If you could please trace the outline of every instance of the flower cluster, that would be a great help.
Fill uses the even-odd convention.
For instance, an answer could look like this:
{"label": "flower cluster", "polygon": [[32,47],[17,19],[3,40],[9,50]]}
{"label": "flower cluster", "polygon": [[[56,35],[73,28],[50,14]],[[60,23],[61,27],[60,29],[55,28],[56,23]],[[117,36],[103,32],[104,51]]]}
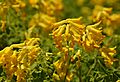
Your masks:
{"label": "flower cluster", "polygon": [[[32,36],[32,31],[37,27],[38,28],[39,27],[43,29],[41,30],[48,32],[52,29],[51,26],[51,25],[57,21],[56,17],[54,17],[58,15],[59,11],[61,11],[63,7],[62,6],[62,0],[54,1],[56,0],[39,0],[41,1],[37,0],[29,0],[29,3],[33,5],[31,6],[34,7],[38,9],[38,13],[37,13],[34,15],[33,16],[29,22],[28,28],[29,26],[30,28],[29,27],[28,32],[27,36],[28,34],[27,38],[28,37]],[[56,13],[57,11],[58,13]],[[35,35],[34,37],[36,37]]]}
{"label": "flower cluster", "polygon": [[101,55],[104,59],[106,65],[109,67],[113,64],[113,62],[117,60],[118,59],[114,59],[113,57],[116,52],[115,48],[108,48],[104,46],[105,47],[103,47],[100,49]]}
{"label": "flower cluster", "polygon": [[54,23],[53,26],[54,27],[53,32],[52,34],[55,41],[56,47],[60,49],[61,50],[63,49],[61,48],[68,46],[66,45],[68,41],[70,47],[73,48],[74,48],[75,43],[77,43],[82,46],[87,50],[89,51],[94,49],[95,48],[99,48],[99,46],[102,42],[103,38],[104,40],[104,35],[102,35],[100,28],[96,28],[100,23],[99,21],[98,23],[91,25],[86,25],[82,24],[80,20],[82,18],[78,18],[74,19],[67,19],[57,23]]}
{"label": "flower cluster", "polygon": [[[49,30],[51,28],[48,26],[51,26],[53,22],[54,23],[56,21],[55,17],[52,17],[46,14],[42,13],[38,13],[36,14],[35,14],[32,18],[29,23],[29,27],[31,27],[31,28],[35,26],[39,26],[45,29]],[[39,19],[38,20],[38,18],[39,18]]]}
{"label": "flower cluster", "polygon": [[[100,27],[99,26],[101,22],[101,21],[98,22],[94,24],[90,25],[86,25],[81,22],[81,16],[80,18],[72,19],[67,19],[53,24],[53,33],[52,31],[53,38],[57,48],[62,52],[65,54],[59,59],[59,60],[54,63],[55,68],[57,72],[57,73],[61,79],[65,78],[65,74],[66,76],[66,80],[67,78],[67,74],[72,72],[68,72],[67,70],[69,70],[66,68],[69,68],[71,63],[75,60],[76,55],[70,55],[69,53],[72,51],[74,51],[74,47],[76,43],[81,47],[83,47],[85,51],[94,51],[96,48],[101,54],[101,55],[104,59],[105,63],[107,66],[111,66],[116,59],[113,58],[113,55],[117,52],[114,49],[116,48],[108,48],[103,46],[102,48],[101,44],[102,42],[105,37],[102,33],[102,28]],[[81,67],[80,66],[80,56],[77,55],[77,57],[78,61],[75,61],[76,63],[77,68]],[[80,54],[80,51],[77,52]],[[71,77],[72,79],[72,76]]]}
{"label": "flower cluster", "polygon": [[58,12],[61,11],[63,9],[62,0],[56,0],[58,1],[52,0],[29,0],[29,2],[32,6],[33,7],[39,9],[39,7],[42,11],[43,12],[46,14],[51,15],[55,15],[57,11]]}
{"label": "flower cluster", "polygon": [[24,1],[20,0],[12,0],[8,2],[7,0],[3,1],[0,3],[0,15],[2,16],[2,20],[0,21],[1,25],[1,28],[3,32],[5,32],[6,26],[6,22],[8,13],[10,8],[13,8],[17,13],[26,7],[26,3]]}
{"label": "flower cluster", "polygon": [[57,16],[57,12],[61,11],[63,9],[62,0],[56,0],[58,1],[52,0],[41,0],[40,4],[41,2],[41,10],[44,10],[42,11],[49,15],[55,15],[56,14]]}
{"label": "flower cluster", "polygon": [[[76,64],[75,64],[77,69],[81,68],[80,67],[80,59],[81,55],[80,54],[80,50],[78,50],[74,56],[69,59],[68,55],[66,55],[68,56],[64,55],[58,60],[54,63],[54,64],[57,74],[53,73],[55,74],[52,76],[57,77],[57,80],[64,81],[64,80],[68,82],[70,82],[72,80],[74,73],[70,71],[70,62],[76,62]],[[76,57],[78,59],[79,60],[75,61]]]}
{"label": "flower cluster", "polygon": [[67,58],[64,54],[64,56],[59,59],[61,60],[56,61],[54,64],[56,70],[58,75],[59,75],[59,79],[64,80],[67,72],[68,66],[68,56]]}
{"label": "flower cluster", "polygon": [[39,44],[39,38],[32,38],[28,40],[27,39],[24,43],[18,44],[14,44],[9,47],[7,47],[0,51],[0,65],[1,63],[3,67],[6,71],[7,77],[8,79],[12,79],[13,75],[17,76],[17,82],[26,82],[25,78],[27,73],[29,70],[29,68],[35,60],[40,51]]}
{"label": "flower cluster", "polygon": [[108,8],[96,5],[93,11],[93,16],[92,17],[93,19],[91,20],[95,21],[104,20],[104,23],[109,20],[109,17],[112,12],[112,8]]}
{"label": "flower cluster", "polygon": [[94,22],[98,21],[102,21],[102,24],[105,26],[103,30],[107,35],[111,35],[115,32],[113,31],[116,30],[119,26],[120,20],[119,22],[120,16],[119,14],[112,14],[112,8],[108,8],[96,5],[93,11],[93,13],[92,17],[91,17]]}

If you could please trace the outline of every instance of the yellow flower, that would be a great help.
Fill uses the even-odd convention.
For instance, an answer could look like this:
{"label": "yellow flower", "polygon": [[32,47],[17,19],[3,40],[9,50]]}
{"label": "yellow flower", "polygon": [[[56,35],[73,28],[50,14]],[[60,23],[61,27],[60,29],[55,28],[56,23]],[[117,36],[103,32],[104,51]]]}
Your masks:
{"label": "yellow flower", "polygon": [[66,77],[67,82],[71,82],[73,75],[73,73],[69,73]]}
{"label": "yellow flower", "polygon": [[57,15],[59,11],[61,11],[63,9],[62,0],[56,0],[58,1],[54,0],[41,0],[41,2],[40,2],[42,6],[41,5],[41,10],[45,13],[51,16],[51,15],[55,15],[56,14]]}
{"label": "yellow flower", "polygon": [[102,20],[105,25],[109,19],[109,17],[112,11],[112,8],[108,8],[96,5],[94,11],[93,9],[93,14],[92,18],[95,22],[98,21]]}
{"label": "yellow flower", "polygon": [[15,72],[15,74],[17,77],[17,82],[26,82],[25,78],[26,74],[25,70],[19,69]]}
{"label": "yellow flower", "polygon": [[5,24],[6,26],[6,21],[3,21],[1,20],[2,25],[1,28],[4,33],[5,31],[6,27]]}
{"label": "yellow flower", "polygon": [[68,66],[68,56],[67,58],[64,54],[64,56],[59,59],[61,60],[56,61],[54,64],[56,70],[58,75],[59,75],[60,79],[63,80],[64,80],[67,70]]}
{"label": "yellow flower", "polygon": [[29,0],[29,3],[32,5],[34,5],[38,3],[40,1],[38,0]]}
{"label": "yellow flower", "polygon": [[99,46],[102,42],[105,36],[101,34],[103,33],[101,33],[102,31],[101,30],[96,28],[96,26],[97,28],[100,23],[101,22],[99,22],[93,25],[89,25],[86,27],[86,31],[82,38],[83,40],[83,44],[82,44],[84,48],[88,51],[90,51],[94,49],[94,48],[98,48],[101,46]]}
{"label": "yellow flower", "polygon": [[[39,44],[39,38],[32,38],[30,39],[29,37],[29,39],[24,42],[25,43],[18,44],[14,44],[9,47],[7,47],[0,51],[0,62],[2,65],[4,69],[5,67],[7,78],[11,80],[14,74],[15,75],[17,76],[17,82],[25,82],[25,78],[26,74],[27,73],[29,68],[34,61],[37,57],[37,55],[38,55],[40,51]],[[18,50],[19,51],[14,50],[16,47]]]}
{"label": "yellow flower", "polygon": [[17,61],[17,51],[14,51],[12,56],[11,54],[11,65],[12,63],[15,67],[16,66],[18,62]]}
{"label": "yellow flower", "polygon": [[50,33],[48,32],[52,30],[51,25],[56,22],[56,18],[52,16],[50,16],[44,13],[38,13],[34,15],[29,22],[29,23],[28,27],[29,26],[28,32],[26,34],[26,38],[39,37],[39,31],[38,33],[34,32],[37,33],[33,35],[34,31],[34,29],[38,29],[41,28],[42,30],[43,31],[47,33],[45,34]]}
{"label": "yellow flower", "polygon": [[105,2],[105,0],[91,0],[91,3],[95,5],[103,5]]}
{"label": "yellow flower", "polygon": [[120,80],[115,81],[118,82],[120,82]]}
{"label": "yellow flower", "polygon": [[103,48],[100,48],[101,55],[104,59],[105,63],[107,66],[111,66],[112,65],[114,61],[115,61],[117,60],[113,58],[113,57],[116,52],[117,51],[113,49],[115,49],[115,47],[113,48],[101,47]]}
{"label": "yellow flower", "polygon": [[54,41],[55,41],[56,47],[60,49],[60,50],[64,50],[62,48],[67,46],[69,42],[69,47],[72,48],[74,47],[75,43],[79,44],[80,47],[81,45],[88,51],[90,51],[94,49],[95,48],[99,48],[99,46],[102,42],[105,36],[101,34],[102,30],[99,28],[95,28],[98,27],[100,25],[101,21],[98,22],[92,25],[87,25],[85,29],[85,25],[81,23],[80,19],[82,18],[78,18],[74,19],[67,19],[53,24],[54,30],[53,28],[53,33],[52,33]]}
{"label": "yellow flower", "polygon": [[67,42],[69,42],[71,48],[75,47],[74,46],[75,41],[76,43],[81,44],[81,37],[82,39],[81,35],[82,36],[84,32],[85,25],[81,24],[81,20],[80,22],[81,17],[79,18],[71,19],[67,19],[53,24],[53,29],[54,27],[53,32],[52,34],[56,45],[61,51],[62,47],[66,47],[67,45],[66,41]]}
{"label": "yellow flower", "polygon": [[53,74],[53,78],[56,80],[60,80],[59,75],[58,75],[54,73]]}
{"label": "yellow flower", "polygon": [[91,18],[94,22],[101,21],[102,23],[105,27],[102,29],[105,31],[102,31],[108,35],[112,35],[114,32],[120,25],[119,26],[120,20],[119,22],[120,18],[120,14],[111,14],[112,12],[112,8],[108,8],[100,6],[97,5],[97,7],[96,5],[94,11],[93,9],[93,14]]}

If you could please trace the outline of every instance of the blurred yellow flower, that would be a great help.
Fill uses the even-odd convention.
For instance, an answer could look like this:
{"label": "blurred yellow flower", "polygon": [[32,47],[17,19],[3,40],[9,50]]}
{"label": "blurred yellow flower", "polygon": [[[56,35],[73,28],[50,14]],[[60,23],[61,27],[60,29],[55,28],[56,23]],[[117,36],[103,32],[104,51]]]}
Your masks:
{"label": "blurred yellow flower", "polygon": [[118,82],[120,82],[120,80],[115,81]]}
{"label": "blurred yellow flower", "polygon": [[54,0],[41,0],[40,4],[41,2],[41,8],[42,12],[43,12],[51,16],[53,15],[57,15],[59,11],[61,11],[63,9],[62,0],[56,0],[58,1]]}
{"label": "blurred yellow flower", "polygon": [[97,5],[96,5],[93,11],[93,13],[92,17],[93,21],[96,21],[94,22],[99,21],[100,21],[100,20],[106,24],[108,22],[105,22],[109,20],[109,17],[112,12],[112,8],[108,8]]}
{"label": "blurred yellow flower", "polygon": [[29,0],[29,3],[32,5],[34,5],[38,3],[40,1],[38,0]]}

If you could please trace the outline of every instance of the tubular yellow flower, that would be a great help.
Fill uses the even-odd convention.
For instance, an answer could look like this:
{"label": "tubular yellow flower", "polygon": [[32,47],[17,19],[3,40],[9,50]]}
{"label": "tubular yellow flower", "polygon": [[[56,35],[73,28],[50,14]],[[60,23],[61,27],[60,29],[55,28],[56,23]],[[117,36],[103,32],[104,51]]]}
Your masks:
{"label": "tubular yellow flower", "polygon": [[102,42],[105,36],[101,34],[103,33],[100,32],[103,32],[99,29],[96,29],[96,27],[101,23],[99,22],[93,25],[89,25],[86,27],[86,31],[85,36],[84,34],[82,40],[83,38],[83,44],[82,44],[84,48],[88,51],[90,51],[94,49],[95,48],[99,48],[99,46]]}
{"label": "tubular yellow flower", "polygon": [[107,8],[100,6],[96,5],[98,6],[95,6],[95,9],[93,11],[93,20],[96,21],[104,20],[108,19],[109,20],[110,13],[112,12],[112,8]]}
{"label": "tubular yellow flower", "polygon": [[42,11],[49,15],[55,15],[55,14],[63,9],[62,0],[56,0],[58,1],[52,0],[41,0],[40,2],[42,6],[41,5],[41,10],[44,10]]}
{"label": "tubular yellow flower", "polygon": [[2,24],[1,28],[4,33],[6,28],[5,24],[6,26],[6,21],[1,21]]}
{"label": "tubular yellow flower", "polygon": [[76,18],[73,19],[67,19],[53,24],[53,29],[54,27],[53,32],[52,34],[55,41],[55,43],[58,47],[59,45],[59,49],[63,49],[61,48],[66,46],[68,45],[63,45],[67,42],[71,43],[70,44],[70,47],[74,48],[72,47],[74,47],[74,43],[77,42],[79,45],[81,41],[80,42],[81,38],[81,37],[83,34],[84,29],[85,25],[81,24],[81,20],[80,22],[81,17],[79,18],[74,19]]}
{"label": "tubular yellow flower", "polygon": [[103,32],[110,36],[114,34],[112,33],[115,33],[116,29],[118,29],[118,28],[120,25],[119,26],[120,22],[120,14],[113,14],[109,16],[109,20],[107,24],[108,26],[106,28],[105,27],[103,31],[105,31]]}
{"label": "tubular yellow flower", "polygon": [[65,25],[59,27],[60,29],[57,34],[56,36],[61,36],[65,28]]}
{"label": "tubular yellow flower", "polygon": [[12,56],[11,54],[11,65],[12,63],[15,67],[17,64],[17,51],[14,51]]}
{"label": "tubular yellow flower", "polygon": [[67,82],[71,82],[73,75],[73,73],[69,73],[66,77]]}
{"label": "tubular yellow flower", "polygon": [[59,75],[58,75],[54,73],[53,74],[53,78],[56,80],[60,80]]}
{"label": "tubular yellow flower", "polygon": [[112,65],[114,61],[115,61],[117,60],[113,58],[113,57],[116,52],[116,50],[113,50],[116,48],[111,48],[103,47],[100,49],[101,55],[104,59],[105,63],[107,66],[111,66]]}
{"label": "tubular yellow flower", "polygon": [[64,54],[64,56],[59,59],[61,60],[56,61],[54,64],[56,70],[58,75],[59,75],[60,79],[63,80],[64,80],[67,70],[68,66],[68,59]]}
{"label": "tubular yellow flower", "polygon": [[65,47],[67,43],[65,42],[69,42],[71,48],[73,48],[75,43],[76,43],[83,46],[87,51],[90,51],[94,49],[95,48],[99,48],[99,46],[102,42],[105,36],[101,33],[102,31],[99,27],[97,30],[96,26],[97,27],[100,25],[101,21],[98,22],[92,25],[91,25],[86,26],[86,29],[84,24],[83,23],[82,25],[80,19],[82,18],[77,18],[75,19],[68,19],[58,22],[54,24],[53,23],[54,30],[53,28],[53,33],[52,33],[55,43],[60,50],[63,48],[61,47]]}
{"label": "tubular yellow flower", "polygon": [[65,35],[65,41],[67,41],[70,37],[70,32],[69,34],[70,29],[70,25],[68,25],[66,26]]}
{"label": "tubular yellow flower", "polygon": [[119,24],[120,22],[119,21],[120,17],[119,14],[111,14],[112,10],[112,8],[108,8],[100,6],[97,5],[97,7],[96,5],[94,11],[93,9],[93,14],[91,18],[92,20],[92,21],[96,22],[101,21],[102,25],[106,27],[103,28],[103,32],[110,36],[111,35],[112,35],[117,28],[118,27],[120,26]]}
{"label": "tubular yellow flower", "polygon": [[[38,28],[42,28],[43,31],[46,31],[46,33],[50,31],[52,29],[51,26],[52,24],[56,22],[56,18],[43,13],[38,13],[34,15],[30,21],[28,26],[30,27],[28,30],[28,35],[26,35],[30,37],[28,38],[35,37],[37,36],[32,36],[33,31],[34,29],[40,27]],[[36,35],[37,35],[37,34],[36,33]]]}
{"label": "tubular yellow flower", "polygon": [[[9,47],[4,48],[1,52],[0,50],[0,62],[3,66],[5,68],[7,77],[8,79],[12,79],[13,75],[17,76],[17,82],[25,82],[25,78],[28,71],[29,71],[28,69],[34,61],[39,53],[40,52],[39,43],[39,38],[31,38],[33,39],[29,39],[24,42],[25,43],[18,44],[14,44]],[[15,49],[16,49],[17,47],[18,51],[14,50]]]}

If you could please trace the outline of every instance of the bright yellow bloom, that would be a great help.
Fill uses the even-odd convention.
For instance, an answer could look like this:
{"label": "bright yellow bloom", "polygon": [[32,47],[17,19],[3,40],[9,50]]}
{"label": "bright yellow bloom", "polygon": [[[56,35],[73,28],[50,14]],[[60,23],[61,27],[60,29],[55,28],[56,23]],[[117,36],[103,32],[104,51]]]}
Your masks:
{"label": "bright yellow bloom", "polygon": [[118,82],[120,82],[120,80],[115,81]]}
{"label": "bright yellow bloom", "polygon": [[[17,76],[17,82],[25,82],[25,77],[27,73],[29,70],[28,70],[31,65],[37,57],[37,55],[38,55],[40,51],[39,44],[39,38],[32,38],[27,40],[23,43],[19,44],[14,44],[9,47],[4,48],[1,52],[0,50],[0,62],[6,70],[6,74],[8,79],[12,79],[13,74],[14,75]],[[14,50],[15,49],[16,49],[17,47],[18,51]]]}
{"label": "bright yellow bloom", "polygon": [[53,24],[54,30],[53,28],[53,32],[52,34],[57,48],[60,48],[58,49],[63,50],[62,48],[67,46],[69,42],[69,47],[72,48],[74,47],[75,43],[79,44],[81,47],[81,45],[83,46],[85,50],[90,51],[94,49],[94,48],[98,48],[101,46],[99,46],[102,42],[105,36],[101,34],[102,30],[100,28],[96,28],[100,25],[101,21],[96,23],[92,25],[87,25],[85,28],[85,25],[81,23],[80,19],[82,18],[77,18],[75,19],[67,19]]}
{"label": "bright yellow bloom", "polygon": [[62,49],[62,47],[66,47],[67,45],[66,41],[67,42],[69,42],[71,48],[73,48],[75,43],[75,42],[79,44],[81,44],[81,36],[82,36],[84,31],[85,25],[81,24],[81,23],[80,19],[82,18],[78,18],[74,19],[67,19],[53,24],[53,29],[54,27],[53,32],[52,34],[55,41],[56,47],[60,49]]}
{"label": "bright yellow bloom", "polygon": [[61,60],[59,60],[54,63],[55,68],[57,72],[57,73],[62,81],[63,80],[64,80],[65,77],[67,72],[68,66],[68,56],[67,58],[64,54],[64,56],[59,59]]}
{"label": "bright yellow bloom", "polygon": [[1,24],[2,24],[1,28],[3,32],[5,32],[6,26],[6,21],[2,21],[1,19]]}
{"label": "bright yellow bloom", "polygon": [[116,59],[113,58],[113,57],[116,52],[116,50],[113,50],[116,48],[110,48],[104,47],[100,49],[101,55],[104,59],[105,63],[107,66],[111,66]]}
{"label": "bright yellow bloom", "polygon": [[96,28],[96,26],[97,28],[100,23],[101,22],[99,22],[93,25],[88,25],[86,28],[86,30],[85,35],[84,33],[82,40],[83,38],[83,44],[82,44],[84,48],[88,51],[90,51],[94,49],[94,48],[98,48],[101,46],[99,46],[102,42],[105,36],[101,34],[103,33],[101,33],[102,31],[101,30]]}
{"label": "bright yellow bloom", "polygon": [[66,77],[67,82],[71,82],[71,81],[73,77],[73,73],[69,73]]}
{"label": "bright yellow bloom", "polygon": [[101,21],[102,21],[102,23],[105,27],[104,26],[103,32],[110,36],[110,34],[111,36],[114,32],[120,25],[119,26],[120,20],[119,22],[120,18],[120,15],[118,14],[111,14],[112,12],[112,8],[108,8],[100,6],[96,5],[98,6],[95,6],[95,10],[94,8],[93,13],[92,17],[91,17],[94,22]]}

